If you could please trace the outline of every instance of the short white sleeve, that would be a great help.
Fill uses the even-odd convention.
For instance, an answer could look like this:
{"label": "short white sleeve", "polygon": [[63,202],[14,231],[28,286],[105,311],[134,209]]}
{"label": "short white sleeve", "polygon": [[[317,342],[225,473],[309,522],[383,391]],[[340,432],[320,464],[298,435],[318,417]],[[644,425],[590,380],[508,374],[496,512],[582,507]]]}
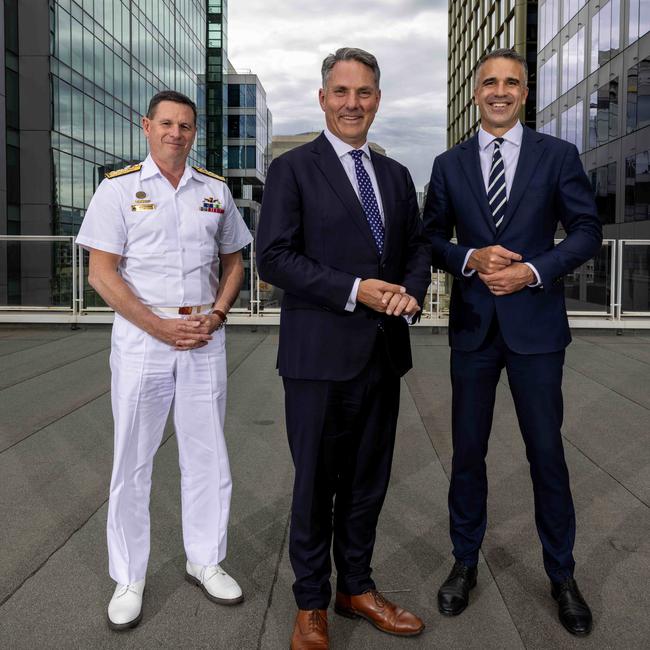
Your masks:
{"label": "short white sleeve", "polygon": [[98,187],[90,202],[76,239],[76,243],[87,249],[96,249],[115,254],[123,255],[126,242],[126,226],[122,209],[120,193],[115,184],[116,180],[104,179]]}
{"label": "short white sleeve", "polygon": [[252,242],[253,238],[236,206],[229,189],[225,186],[224,191],[224,216],[221,229],[220,227],[218,244],[220,253],[233,253],[240,250]]}

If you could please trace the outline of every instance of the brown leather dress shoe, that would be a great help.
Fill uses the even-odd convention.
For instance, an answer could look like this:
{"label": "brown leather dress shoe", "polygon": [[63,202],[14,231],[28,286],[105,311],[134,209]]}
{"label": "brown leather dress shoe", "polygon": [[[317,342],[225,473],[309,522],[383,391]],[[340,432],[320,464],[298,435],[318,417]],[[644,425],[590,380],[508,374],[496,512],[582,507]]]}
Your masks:
{"label": "brown leather dress shoe", "polygon": [[291,650],[329,650],[328,635],[327,610],[314,609],[316,610],[299,610],[297,614],[291,641]]}
{"label": "brown leather dress shoe", "polygon": [[360,595],[347,595],[340,592],[336,593],[335,609],[336,613],[349,618],[356,618],[361,617],[366,619],[380,631],[399,636],[415,636],[421,633],[425,626],[422,620],[415,615],[392,603],[376,590],[370,590]]}

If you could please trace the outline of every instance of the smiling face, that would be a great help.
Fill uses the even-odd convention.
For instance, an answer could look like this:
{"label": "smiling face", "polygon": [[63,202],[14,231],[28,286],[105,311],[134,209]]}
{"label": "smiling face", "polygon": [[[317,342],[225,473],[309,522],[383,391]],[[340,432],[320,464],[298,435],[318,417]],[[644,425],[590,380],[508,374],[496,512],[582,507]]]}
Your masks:
{"label": "smiling face", "polygon": [[341,140],[358,149],[366,142],[368,132],[379,106],[381,95],[371,68],[355,60],[338,61],[331,70],[325,88],[319,90],[319,99],[321,107],[324,112],[328,129]]}
{"label": "smiling face", "polygon": [[143,117],[142,122],[144,133],[148,141],[151,155],[155,162],[174,167],[184,166],[196,134],[196,125],[192,108],[188,105],[171,101],[162,101],[156,106],[151,118]]}
{"label": "smiling face", "polygon": [[525,103],[528,93],[525,81],[523,66],[517,60],[505,58],[493,58],[484,62],[479,71],[474,92],[474,99],[480,111],[481,117],[481,126],[489,133],[498,137],[502,135],[515,125],[519,118],[520,111]]}

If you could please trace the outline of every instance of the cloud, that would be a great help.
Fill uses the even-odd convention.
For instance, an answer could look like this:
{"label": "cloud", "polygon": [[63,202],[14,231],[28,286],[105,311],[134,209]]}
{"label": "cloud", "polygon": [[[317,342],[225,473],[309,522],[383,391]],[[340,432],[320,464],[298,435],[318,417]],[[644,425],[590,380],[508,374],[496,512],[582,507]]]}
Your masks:
{"label": "cloud", "polygon": [[266,0],[239,0],[229,4],[228,29],[228,55],[236,69],[249,69],[258,76],[267,93],[267,103],[273,115],[273,130],[277,135],[322,130],[324,119],[317,100],[322,59],[341,46],[361,47],[376,55],[381,68],[382,103],[369,137],[386,148],[388,154],[409,167],[417,188],[421,189],[428,180],[434,156],[446,149],[447,1],[434,0],[356,0],[354,4],[335,0],[325,3],[320,0],[285,0],[280,3],[271,3]]}

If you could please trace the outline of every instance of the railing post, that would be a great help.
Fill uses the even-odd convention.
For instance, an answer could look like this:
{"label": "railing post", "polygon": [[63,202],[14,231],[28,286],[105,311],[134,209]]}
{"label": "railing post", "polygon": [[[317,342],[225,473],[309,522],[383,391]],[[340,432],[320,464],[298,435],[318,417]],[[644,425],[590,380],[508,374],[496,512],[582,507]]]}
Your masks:
{"label": "railing post", "polygon": [[616,291],[615,314],[615,320],[620,321],[623,313],[622,306],[623,294],[622,296],[623,286],[623,248],[626,240],[618,240],[617,245],[616,274]]}

